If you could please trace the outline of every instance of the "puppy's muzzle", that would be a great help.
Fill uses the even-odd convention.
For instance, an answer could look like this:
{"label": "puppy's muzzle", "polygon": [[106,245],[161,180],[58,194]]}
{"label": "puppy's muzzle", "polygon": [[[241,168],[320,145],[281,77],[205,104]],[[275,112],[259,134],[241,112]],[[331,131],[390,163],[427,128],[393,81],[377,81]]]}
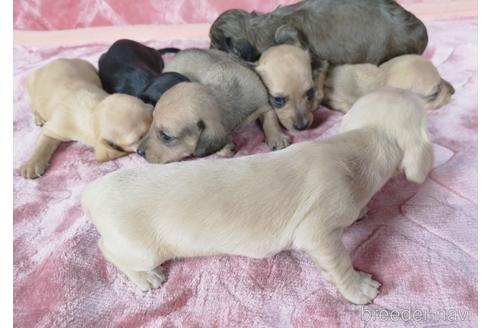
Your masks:
{"label": "puppy's muzzle", "polygon": [[298,122],[294,124],[295,129],[300,131],[303,130],[307,129],[309,126],[309,121],[304,121],[302,122]]}
{"label": "puppy's muzzle", "polygon": [[455,89],[450,82],[446,81],[447,80],[442,79],[443,84],[447,87],[451,95],[455,93]]}

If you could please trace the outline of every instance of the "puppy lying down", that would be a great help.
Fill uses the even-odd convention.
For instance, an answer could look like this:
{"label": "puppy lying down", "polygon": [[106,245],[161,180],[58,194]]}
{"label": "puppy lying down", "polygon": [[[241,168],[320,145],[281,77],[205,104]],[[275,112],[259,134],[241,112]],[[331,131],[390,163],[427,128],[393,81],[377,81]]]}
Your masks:
{"label": "puppy lying down", "polygon": [[283,43],[287,40],[296,39],[307,47],[319,58],[336,65],[344,64],[367,63],[378,64],[396,56],[413,53],[420,54],[425,50],[428,40],[427,30],[422,21],[406,10],[393,0],[306,0],[287,6],[281,6],[269,13],[247,12],[240,9],[231,9],[224,12],[213,22],[209,34],[212,48],[232,53],[248,61],[256,61],[262,53],[272,46]]}
{"label": "puppy lying down", "polygon": [[30,96],[36,125],[44,127],[31,158],[20,167],[20,175],[26,178],[37,178],[44,173],[54,152],[63,141],[78,141],[94,148],[96,160],[101,162],[113,159],[135,151],[140,141],[149,128],[152,118],[152,106],[147,104],[135,97],[122,94],[109,95],[102,89],[101,82],[93,65],[86,61],[78,59],[58,59],[28,75],[27,89]]}
{"label": "puppy lying down", "polygon": [[222,150],[221,154],[228,156],[233,154],[231,135],[245,124],[254,120],[264,113],[266,117],[263,126],[267,142],[270,147],[279,149],[289,145],[289,139],[280,129],[273,110],[269,104],[266,90],[257,74],[242,62],[232,56],[218,50],[200,49],[188,49],[180,52],[167,64],[165,72],[177,72],[188,77],[192,82],[184,82],[174,86],[161,96],[155,108],[152,125],[139,147],[137,152],[149,161],[156,163],[165,163],[179,160],[189,156],[201,157]]}
{"label": "puppy lying down", "polygon": [[111,173],[90,184],[82,194],[82,205],[85,212],[92,220],[101,236],[98,244],[106,259],[115,265],[143,290],[159,287],[165,278],[160,264],[172,258],[226,254],[263,258],[287,249],[297,249],[305,251],[321,269],[324,277],[335,285],[346,299],[357,304],[366,304],[376,297],[380,284],[368,274],[354,269],[350,257],[341,240],[343,230],[358,219],[361,211],[374,194],[398,171],[403,171],[409,181],[423,183],[434,162],[421,99],[408,91],[386,88],[361,98],[344,118],[340,134],[325,140],[297,144],[277,152],[231,159],[208,161],[201,160],[161,165],[150,165]]}
{"label": "puppy lying down", "polygon": [[164,67],[164,62],[161,56],[167,53],[175,53],[180,51],[176,48],[165,48],[157,50],[135,41],[127,39],[121,39],[114,42],[110,47],[107,52],[102,55],[98,62],[99,74],[104,90],[111,94],[114,93],[122,93],[135,96],[154,106],[162,94],[174,85],[186,81],[190,80],[183,75],[176,73],[161,74]]}
{"label": "puppy lying down", "polygon": [[343,65],[329,69],[325,84],[323,104],[333,109],[346,113],[357,100],[364,95],[384,86],[407,89],[419,96],[425,103],[425,109],[436,109],[448,103],[451,96],[455,91],[452,85],[441,77],[431,61],[419,55],[404,55],[392,59],[378,66],[371,64]]}

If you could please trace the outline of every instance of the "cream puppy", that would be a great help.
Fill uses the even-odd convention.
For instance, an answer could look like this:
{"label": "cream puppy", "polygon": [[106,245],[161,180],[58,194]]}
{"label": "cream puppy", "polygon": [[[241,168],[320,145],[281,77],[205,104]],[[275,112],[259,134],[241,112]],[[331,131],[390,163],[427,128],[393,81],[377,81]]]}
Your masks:
{"label": "cream puppy", "polygon": [[161,264],[172,258],[226,254],[263,258],[287,249],[304,250],[320,268],[325,278],[336,286],[342,295],[352,303],[367,304],[377,296],[380,284],[368,274],[354,269],[350,257],[341,240],[342,232],[357,219],[372,196],[398,171],[403,171],[409,181],[423,183],[433,163],[431,143],[426,126],[422,100],[410,92],[396,89],[383,89],[360,99],[343,119],[342,133],[325,140],[301,143],[276,152],[239,158],[211,161],[204,160],[158,165],[150,165],[114,172],[90,184],[82,194],[82,205],[85,212],[92,220],[101,236],[98,244],[106,259],[115,265],[143,290],[158,288],[165,279]]}
{"label": "cream puppy", "polygon": [[368,93],[376,90],[381,87],[386,86],[411,90],[425,101],[425,109],[436,109],[448,103],[451,96],[455,91],[452,85],[441,77],[433,63],[420,55],[403,55],[392,59],[378,66],[371,64],[342,65],[336,66],[329,70],[325,84],[323,104],[331,108],[345,113],[348,112],[357,99]]}
{"label": "cream puppy", "polygon": [[269,100],[282,126],[288,130],[304,130],[311,126],[313,120],[313,116],[312,112],[318,109],[323,98],[323,87],[328,66],[327,62],[316,64],[317,67],[313,69],[310,55],[308,50],[304,50],[298,45],[282,44],[284,45],[274,46],[265,51],[261,56],[255,67],[256,72],[260,75],[269,93]]}
{"label": "cream puppy", "polygon": [[122,94],[109,95],[103,90],[96,70],[93,65],[86,61],[78,59],[57,59],[30,74],[28,78],[27,89],[30,96],[36,125],[44,126],[32,156],[20,167],[19,174],[26,178],[36,178],[42,175],[45,171],[53,154],[60,144],[65,141],[78,141],[94,148],[96,160],[101,162],[110,160],[127,154],[136,151],[139,142],[147,131],[151,123],[153,106],[147,104],[135,97]]}

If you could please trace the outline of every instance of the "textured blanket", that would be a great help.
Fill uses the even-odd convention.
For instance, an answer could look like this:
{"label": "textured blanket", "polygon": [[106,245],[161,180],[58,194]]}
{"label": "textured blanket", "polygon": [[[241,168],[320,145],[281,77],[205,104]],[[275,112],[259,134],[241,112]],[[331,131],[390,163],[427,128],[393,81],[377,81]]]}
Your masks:
{"label": "textured blanket", "polygon": [[[47,173],[38,180],[25,180],[14,173],[14,326],[19,327],[407,327],[474,327],[477,319],[477,19],[457,19],[426,22],[431,40],[425,54],[438,68],[442,76],[457,88],[449,105],[428,114],[428,122],[434,145],[436,164],[424,185],[416,185],[399,178],[391,179],[370,203],[368,217],[348,228],[343,240],[351,252],[356,268],[373,274],[382,284],[380,294],[370,306],[358,306],[347,303],[331,284],[324,281],[319,271],[306,255],[300,252],[283,252],[270,258],[259,260],[244,257],[222,256],[171,261],[164,265],[169,280],[159,289],[144,294],[103,258],[96,245],[98,233],[80,209],[80,193],[89,182],[114,170],[142,165],[144,161],[136,154],[102,164],[96,163],[90,149],[78,143],[64,144],[57,152]],[[108,44],[86,44],[72,47],[14,47],[14,168],[18,168],[30,155],[40,131],[34,124],[25,85],[27,73],[58,57],[85,58],[95,63]],[[317,112],[313,129],[292,133],[294,142],[327,138],[337,132],[341,114],[322,108]],[[234,136],[240,156],[268,151],[259,127],[252,123]],[[147,44],[154,46],[207,47],[208,39],[153,40]],[[206,160],[217,160],[215,155]]]}

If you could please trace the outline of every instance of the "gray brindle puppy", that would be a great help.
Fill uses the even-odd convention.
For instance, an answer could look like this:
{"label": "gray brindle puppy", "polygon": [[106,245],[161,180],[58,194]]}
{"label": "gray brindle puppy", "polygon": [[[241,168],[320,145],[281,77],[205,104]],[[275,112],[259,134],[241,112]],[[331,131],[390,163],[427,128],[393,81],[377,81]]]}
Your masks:
{"label": "gray brindle puppy", "polygon": [[291,5],[278,8],[270,13],[251,13],[238,9],[228,10],[220,15],[213,24],[210,31],[211,47],[234,54],[248,61],[256,61],[262,52],[274,45],[296,40],[310,49],[311,53],[319,59],[325,60],[334,65],[344,64],[367,63],[379,64],[391,58],[405,54],[421,54],[427,46],[428,38],[426,27],[416,16],[406,10],[393,0],[307,0]]}

